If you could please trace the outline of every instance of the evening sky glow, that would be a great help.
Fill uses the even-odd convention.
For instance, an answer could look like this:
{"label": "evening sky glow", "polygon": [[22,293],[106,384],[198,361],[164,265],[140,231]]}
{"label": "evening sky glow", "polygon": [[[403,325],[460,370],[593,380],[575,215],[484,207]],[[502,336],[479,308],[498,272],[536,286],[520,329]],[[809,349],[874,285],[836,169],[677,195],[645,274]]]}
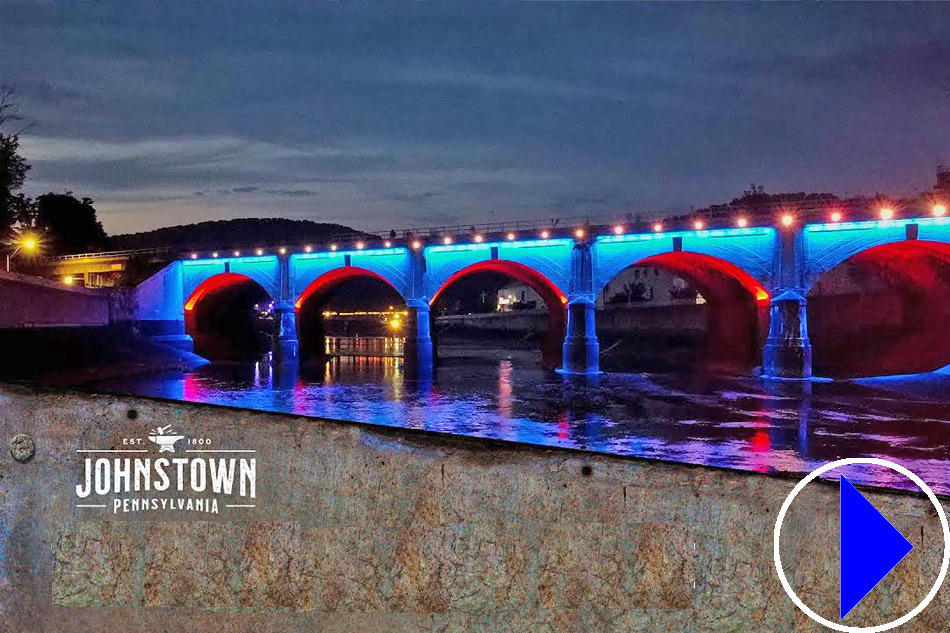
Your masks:
{"label": "evening sky glow", "polygon": [[93,199],[110,234],[211,219],[275,216],[343,223],[367,229],[595,214],[639,213],[649,218],[732,199],[754,180],[770,191],[828,191],[840,194],[912,194],[933,185],[935,163],[950,160],[950,5],[634,5],[551,4],[493,5],[293,5],[230,3],[103,3],[83,7],[7,0],[0,8],[0,79],[21,93],[21,111],[32,123],[22,138],[22,151],[33,164],[26,189],[32,194],[68,189]]}

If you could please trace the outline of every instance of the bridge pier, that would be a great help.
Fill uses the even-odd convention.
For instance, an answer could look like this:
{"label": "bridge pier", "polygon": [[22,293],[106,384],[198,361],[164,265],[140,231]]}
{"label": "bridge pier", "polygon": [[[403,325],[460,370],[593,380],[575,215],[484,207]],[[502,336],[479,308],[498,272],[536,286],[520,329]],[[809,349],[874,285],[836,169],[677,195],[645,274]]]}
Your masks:
{"label": "bridge pier", "polygon": [[763,371],[766,376],[772,377],[802,379],[812,377],[812,350],[807,331],[806,298],[798,292],[790,290],[782,293],[772,299],[770,306],[769,334],[763,352]]}
{"label": "bridge pier", "polygon": [[404,341],[404,366],[407,373],[418,375],[426,375],[432,373],[434,357],[430,326],[430,310],[428,302],[424,300],[410,300],[407,307],[406,334]]}
{"label": "bridge pier", "polygon": [[294,306],[291,302],[280,302],[275,309],[275,337],[272,348],[274,362],[278,364],[286,364],[297,363],[299,359],[299,348],[296,324],[296,314]]}
{"label": "bridge pier", "polygon": [[812,350],[807,331],[807,317],[805,291],[805,265],[803,232],[801,227],[791,227],[779,231],[774,258],[773,287],[776,289],[770,302],[769,319],[769,332],[763,352],[763,374],[770,377],[797,379],[811,378],[812,373]]}
{"label": "bridge pier", "polygon": [[563,346],[563,359],[562,372],[572,374],[594,374],[599,373],[599,343],[596,332],[595,315],[595,303],[587,296],[568,303],[566,335]]}
{"label": "bridge pier", "polygon": [[184,321],[150,321],[141,321],[137,324],[140,333],[153,343],[171,347],[188,352],[194,352],[194,339],[186,331]]}
{"label": "bridge pier", "polygon": [[567,305],[567,317],[566,332],[563,347],[562,372],[569,374],[599,374],[599,342],[597,338],[595,317],[596,297],[593,287],[594,269],[590,242],[585,240],[576,242],[571,252],[571,272],[569,294]]}

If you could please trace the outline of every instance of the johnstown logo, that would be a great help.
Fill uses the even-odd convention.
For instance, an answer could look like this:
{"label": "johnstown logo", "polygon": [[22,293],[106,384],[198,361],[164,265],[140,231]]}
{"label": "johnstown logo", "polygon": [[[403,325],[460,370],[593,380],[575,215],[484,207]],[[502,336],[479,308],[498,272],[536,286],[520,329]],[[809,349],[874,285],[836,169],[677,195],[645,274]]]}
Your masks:
{"label": "johnstown logo", "polygon": [[85,455],[81,482],[76,485],[77,507],[111,509],[113,514],[136,512],[179,511],[218,514],[221,505],[226,508],[252,508],[256,506],[256,450],[217,448],[209,437],[190,438],[175,432],[170,425],[153,428],[143,437],[123,437],[119,447],[104,449],[80,449],[76,452]]}

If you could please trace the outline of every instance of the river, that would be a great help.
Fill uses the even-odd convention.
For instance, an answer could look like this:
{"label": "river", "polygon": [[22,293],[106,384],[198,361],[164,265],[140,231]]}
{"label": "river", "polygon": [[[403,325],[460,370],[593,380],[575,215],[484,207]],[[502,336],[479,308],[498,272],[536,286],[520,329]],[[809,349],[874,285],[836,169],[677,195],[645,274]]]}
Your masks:
{"label": "river", "polygon": [[[608,373],[588,378],[567,377],[541,369],[536,353],[469,345],[443,350],[444,359],[430,380],[414,380],[404,375],[401,358],[388,356],[340,356],[315,369],[272,368],[267,358],[248,363],[212,363],[189,372],[176,371],[101,381],[93,385],[99,391],[149,396],[521,442],[761,472],[806,473],[825,462],[846,457],[881,457],[898,462],[916,473],[938,493],[950,493],[950,374],[936,373],[907,377],[836,381],[787,382],[744,376]],[[912,482],[885,468],[851,472],[854,482],[885,487],[914,488]],[[367,344],[383,353],[398,351],[398,342],[330,341],[334,349],[358,349],[365,353]]]}

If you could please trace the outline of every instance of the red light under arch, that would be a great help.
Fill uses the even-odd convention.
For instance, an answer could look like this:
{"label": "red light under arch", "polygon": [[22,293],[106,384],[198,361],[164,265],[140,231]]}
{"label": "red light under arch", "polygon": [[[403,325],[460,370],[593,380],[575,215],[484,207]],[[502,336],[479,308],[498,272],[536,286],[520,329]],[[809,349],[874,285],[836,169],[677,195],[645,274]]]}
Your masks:
{"label": "red light under arch", "polygon": [[718,370],[729,371],[747,371],[761,361],[761,350],[767,333],[769,294],[760,282],[743,269],[725,260],[706,254],[687,251],[673,251],[657,254],[636,262],[635,266],[650,266],[664,269],[686,280],[707,299],[707,331],[701,356],[703,365]]}
{"label": "red light under arch", "polygon": [[359,278],[374,278],[382,281],[395,290],[393,284],[380,274],[365,268],[354,266],[346,266],[333,269],[321,275],[312,281],[299,296],[295,302],[295,308],[298,312],[306,301],[316,294],[318,298],[324,297],[348,280]]}
{"label": "red light under arch", "polygon": [[225,272],[210,277],[198,285],[186,301],[184,305],[185,312],[192,312],[198,303],[204,298],[210,294],[227,287],[249,282],[257,284],[254,280],[247,276],[235,273]]}
{"label": "red light under arch", "polygon": [[698,286],[704,285],[702,281],[710,278],[710,273],[716,273],[721,276],[734,279],[746,289],[758,304],[768,303],[770,296],[761,283],[744,270],[737,266],[725,260],[705,254],[686,251],[675,251],[657,254],[639,261],[634,265],[641,266],[648,265],[667,269],[680,274]]}
{"label": "red light under arch", "polygon": [[548,324],[547,333],[542,344],[542,364],[548,368],[556,368],[561,366],[563,341],[566,325],[566,306],[568,299],[564,294],[548,277],[529,267],[519,263],[506,260],[489,260],[476,263],[459,270],[443,283],[430,299],[430,306],[434,305],[445,289],[463,277],[480,272],[492,272],[506,275],[529,286],[541,296],[548,309]]}
{"label": "red light under arch", "polygon": [[817,281],[808,299],[808,324],[816,373],[838,377],[854,377],[922,373],[938,369],[950,363],[950,340],[946,337],[943,326],[950,318],[950,244],[925,240],[901,240],[871,247],[854,254],[826,272],[848,263],[882,281],[887,288],[884,292],[863,292],[843,294],[817,294]]}
{"label": "red light under arch", "polygon": [[534,269],[519,263],[506,260],[489,260],[476,263],[460,270],[451,276],[432,296],[429,303],[433,305],[445,289],[461,278],[477,272],[494,272],[504,274],[528,285],[542,296],[550,310],[559,305],[566,305],[568,300],[561,290],[547,277]]}

